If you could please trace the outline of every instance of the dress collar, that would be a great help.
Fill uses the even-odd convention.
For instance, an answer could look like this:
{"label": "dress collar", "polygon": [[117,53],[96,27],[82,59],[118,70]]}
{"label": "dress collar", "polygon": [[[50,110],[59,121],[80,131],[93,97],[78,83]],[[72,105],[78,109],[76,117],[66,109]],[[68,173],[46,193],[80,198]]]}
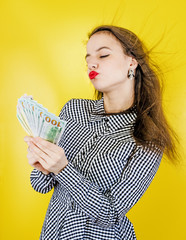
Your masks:
{"label": "dress collar", "polygon": [[135,122],[137,117],[137,113],[136,106],[132,107],[131,108],[127,113],[118,114],[114,115],[106,116],[102,115],[105,113],[104,106],[104,98],[103,96],[100,100],[96,100],[92,112],[91,112],[89,121],[91,122],[98,121],[102,121],[104,118],[107,122],[111,129],[115,130],[123,127],[126,125],[133,125]]}

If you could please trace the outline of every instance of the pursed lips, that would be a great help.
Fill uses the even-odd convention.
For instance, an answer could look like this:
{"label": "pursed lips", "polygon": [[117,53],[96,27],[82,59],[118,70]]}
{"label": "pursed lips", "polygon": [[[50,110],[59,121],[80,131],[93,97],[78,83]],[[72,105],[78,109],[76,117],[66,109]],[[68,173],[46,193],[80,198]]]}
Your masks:
{"label": "pursed lips", "polygon": [[100,73],[98,73],[95,71],[91,71],[89,74],[89,78],[92,79],[93,79]]}

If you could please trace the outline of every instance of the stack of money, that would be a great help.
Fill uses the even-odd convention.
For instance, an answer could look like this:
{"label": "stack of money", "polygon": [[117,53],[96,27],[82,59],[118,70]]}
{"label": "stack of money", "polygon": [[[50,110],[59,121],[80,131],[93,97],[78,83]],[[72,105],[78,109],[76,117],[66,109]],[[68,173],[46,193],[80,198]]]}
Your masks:
{"label": "stack of money", "polygon": [[24,95],[18,99],[17,110],[17,117],[21,124],[23,128],[24,128],[28,135],[35,137],[39,136],[40,137],[46,140],[55,144],[59,144],[58,143],[65,128],[66,123],[67,122],[62,120],[58,117],[51,113],[45,108],[31,97],[31,96]]}

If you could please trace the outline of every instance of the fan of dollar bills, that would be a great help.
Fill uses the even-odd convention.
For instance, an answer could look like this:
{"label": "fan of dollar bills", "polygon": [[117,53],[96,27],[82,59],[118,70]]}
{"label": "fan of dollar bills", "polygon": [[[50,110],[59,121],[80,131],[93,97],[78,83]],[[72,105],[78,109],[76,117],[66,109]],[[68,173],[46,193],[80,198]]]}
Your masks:
{"label": "fan of dollar bills", "polygon": [[18,99],[17,110],[17,117],[25,131],[31,136],[36,137],[38,136],[55,144],[57,144],[58,143],[65,128],[66,123],[67,122],[62,120],[58,117],[51,113],[45,108],[31,97],[31,96],[24,95]]}

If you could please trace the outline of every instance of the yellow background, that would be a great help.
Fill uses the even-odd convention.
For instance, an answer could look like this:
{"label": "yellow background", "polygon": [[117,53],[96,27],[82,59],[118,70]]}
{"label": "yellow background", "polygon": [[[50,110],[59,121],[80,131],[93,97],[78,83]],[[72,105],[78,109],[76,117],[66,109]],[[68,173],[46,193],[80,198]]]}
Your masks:
{"label": "yellow background", "polygon": [[44,195],[37,193],[32,189],[29,180],[29,176],[32,169],[27,162],[27,147],[23,140],[25,133],[16,117],[16,107],[18,98],[25,93],[31,95],[51,112],[58,115],[63,105],[71,98],[93,98],[93,89],[86,73],[86,65],[85,61],[87,33],[94,27],[101,24],[116,24],[134,31],[149,47],[155,45],[162,36],[162,40],[155,50],[154,57],[161,65],[164,71],[169,70],[166,75],[163,103],[168,120],[177,132],[180,138],[181,145],[179,149],[182,162],[178,167],[171,165],[164,157],[159,170],[150,187],[140,201],[129,211],[127,215],[134,225],[138,240],[168,240],[186,239],[185,219],[186,215],[186,163],[185,159],[186,133],[186,55],[186,33],[185,29],[186,19],[185,9],[186,7],[185,0],[138,0],[128,1],[98,0],[90,1],[76,0],[60,1],[54,0],[50,1],[46,0],[1,0],[0,5],[0,106],[1,110],[0,125],[0,216],[0,239],[5,240],[15,239],[24,240],[33,240],[38,239],[48,204],[52,193]]}

